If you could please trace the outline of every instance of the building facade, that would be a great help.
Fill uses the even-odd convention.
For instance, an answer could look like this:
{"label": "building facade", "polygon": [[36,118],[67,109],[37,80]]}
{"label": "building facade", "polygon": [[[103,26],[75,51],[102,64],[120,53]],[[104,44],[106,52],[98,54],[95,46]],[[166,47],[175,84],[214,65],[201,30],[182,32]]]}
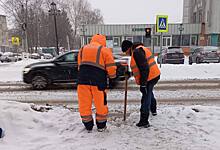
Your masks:
{"label": "building facade", "polygon": [[219,46],[220,46],[220,10],[219,8],[220,4],[220,0],[184,0],[183,19],[183,23],[204,23],[205,25],[205,38],[207,42],[206,45]]}
{"label": "building facade", "polygon": [[[82,45],[86,44],[90,42],[92,36],[97,33],[106,35],[107,39],[107,46],[113,48],[113,50],[119,50],[121,45],[122,41],[126,39],[134,42],[137,41],[143,42],[145,46],[150,47],[154,45],[156,50],[159,49],[160,44],[160,40],[161,34],[159,33],[155,33],[154,31],[155,25],[153,24],[126,24],[122,25],[84,25],[81,31],[81,41]],[[163,33],[162,38],[162,42],[163,46],[187,46],[185,47],[201,45],[200,44],[200,38],[202,30],[202,25],[200,24],[190,24],[186,23],[188,24],[169,24],[169,32],[167,33]],[[148,27],[153,29],[152,33],[152,37],[155,37],[150,39],[149,38],[145,38],[145,28],[149,28]],[[152,39],[154,39],[154,43],[153,41]]]}
{"label": "building facade", "polygon": [[8,47],[9,49],[8,35],[8,31],[6,19],[6,16],[2,15],[0,15],[0,51],[4,52],[7,51]]}

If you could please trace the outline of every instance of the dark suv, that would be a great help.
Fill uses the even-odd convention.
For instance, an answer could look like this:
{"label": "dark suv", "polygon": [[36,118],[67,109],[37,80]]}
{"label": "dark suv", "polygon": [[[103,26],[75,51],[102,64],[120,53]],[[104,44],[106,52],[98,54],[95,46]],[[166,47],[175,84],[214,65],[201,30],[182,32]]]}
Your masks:
{"label": "dark suv", "polygon": [[[51,61],[40,62],[31,64],[25,67],[23,71],[23,81],[28,84],[32,84],[32,88],[40,90],[41,89],[45,89],[50,85],[54,83],[77,83],[77,78],[78,68],[77,61],[78,51],[70,51],[58,57]],[[125,78],[125,73],[127,69],[127,66],[118,62],[116,62],[117,68],[117,77],[115,81],[116,82],[120,80],[124,80]],[[111,83],[114,84],[116,83]]]}
{"label": "dark suv", "polygon": [[157,61],[158,61],[159,64],[160,62],[161,59],[163,64],[169,63],[167,64],[184,64],[184,55],[183,51],[181,47],[167,47],[169,48],[162,49],[162,54],[159,56]]}
{"label": "dark suv", "polygon": [[191,54],[189,58],[190,62],[193,63],[199,64],[200,63],[219,63],[220,61],[219,49],[218,47],[210,46],[206,46],[202,47],[199,47],[191,48]]}

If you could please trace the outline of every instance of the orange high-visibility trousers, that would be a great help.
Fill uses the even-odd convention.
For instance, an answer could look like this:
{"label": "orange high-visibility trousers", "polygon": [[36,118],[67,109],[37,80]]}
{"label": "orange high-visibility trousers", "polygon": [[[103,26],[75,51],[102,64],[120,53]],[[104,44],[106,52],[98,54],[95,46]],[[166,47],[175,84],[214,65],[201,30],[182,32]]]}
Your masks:
{"label": "orange high-visibility trousers", "polygon": [[94,100],[94,104],[96,109],[96,118],[97,122],[101,122],[99,123],[106,122],[107,120],[107,118],[108,110],[106,98],[107,98],[106,93],[105,91],[100,91],[97,86],[85,85],[78,85],[77,89],[78,95],[79,111],[83,122],[88,122],[92,120],[92,109],[91,111],[92,105],[92,100]]}

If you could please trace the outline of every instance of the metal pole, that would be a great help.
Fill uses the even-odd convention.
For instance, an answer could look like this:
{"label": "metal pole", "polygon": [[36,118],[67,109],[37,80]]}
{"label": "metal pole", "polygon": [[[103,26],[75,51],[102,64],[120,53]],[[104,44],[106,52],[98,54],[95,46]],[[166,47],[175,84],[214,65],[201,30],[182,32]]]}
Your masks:
{"label": "metal pole", "polygon": [[182,46],[182,29],[180,32],[180,46]]}
{"label": "metal pole", "polygon": [[28,37],[27,33],[28,21],[27,23],[28,17],[28,13],[27,15],[28,11],[27,5],[28,1],[26,0],[26,4],[25,5],[26,9],[25,20],[26,25],[25,34],[25,42],[26,50],[25,48],[26,52],[30,52],[27,50],[29,50],[28,45]]}
{"label": "metal pole", "polygon": [[161,31],[160,42],[160,67],[161,69],[162,61],[162,46],[163,42],[162,39],[163,41],[162,35],[163,35]]}
{"label": "metal pole", "polygon": [[82,24],[82,28],[83,36],[83,45],[85,45],[85,24]]}
{"label": "metal pole", "polygon": [[153,51],[153,57],[155,52],[154,50],[154,46],[155,36],[154,38],[155,32],[155,24],[153,27],[153,35],[152,33],[153,43],[152,47]]}
{"label": "metal pole", "polygon": [[59,55],[59,51],[58,40],[57,28],[56,15],[54,12],[54,17],[55,31],[56,41],[57,55]]}
{"label": "metal pole", "polygon": [[68,51],[70,51],[70,45],[69,36],[68,35],[66,36],[67,40]]}
{"label": "metal pole", "polygon": [[123,118],[124,122],[126,120],[126,116],[127,104],[127,96],[128,82],[128,75],[125,75],[125,91],[124,104],[124,120]]}

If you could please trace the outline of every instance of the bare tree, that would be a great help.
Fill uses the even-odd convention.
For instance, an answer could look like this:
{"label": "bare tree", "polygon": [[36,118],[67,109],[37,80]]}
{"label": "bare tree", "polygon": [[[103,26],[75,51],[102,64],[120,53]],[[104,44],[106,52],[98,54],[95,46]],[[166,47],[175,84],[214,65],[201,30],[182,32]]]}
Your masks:
{"label": "bare tree", "polygon": [[[67,39],[70,39],[71,48],[80,48],[80,37],[79,32],[82,24],[98,24],[103,23],[103,18],[99,9],[92,9],[90,3],[86,0],[63,0],[65,1],[55,0],[0,0],[0,7],[4,8],[5,11],[10,19],[14,23],[14,28],[13,33],[23,38],[23,44],[26,35],[29,48],[30,52],[36,51],[37,47],[41,46],[55,46],[55,39],[54,22],[53,17],[49,16],[48,11],[50,9],[50,5],[52,1],[56,2],[58,8],[62,11],[57,17],[57,26],[59,46],[67,48]],[[25,32],[23,31],[25,26]]]}
{"label": "bare tree", "polygon": [[69,18],[72,25],[73,31],[74,40],[74,44],[78,47],[80,46],[80,39],[79,31],[82,25],[89,24],[102,24],[103,22],[103,18],[99,9],[92,9],[90,3],[86,0],[67,0],[65,1],[64,1],[63,5],[67,11],[68,13]]}

